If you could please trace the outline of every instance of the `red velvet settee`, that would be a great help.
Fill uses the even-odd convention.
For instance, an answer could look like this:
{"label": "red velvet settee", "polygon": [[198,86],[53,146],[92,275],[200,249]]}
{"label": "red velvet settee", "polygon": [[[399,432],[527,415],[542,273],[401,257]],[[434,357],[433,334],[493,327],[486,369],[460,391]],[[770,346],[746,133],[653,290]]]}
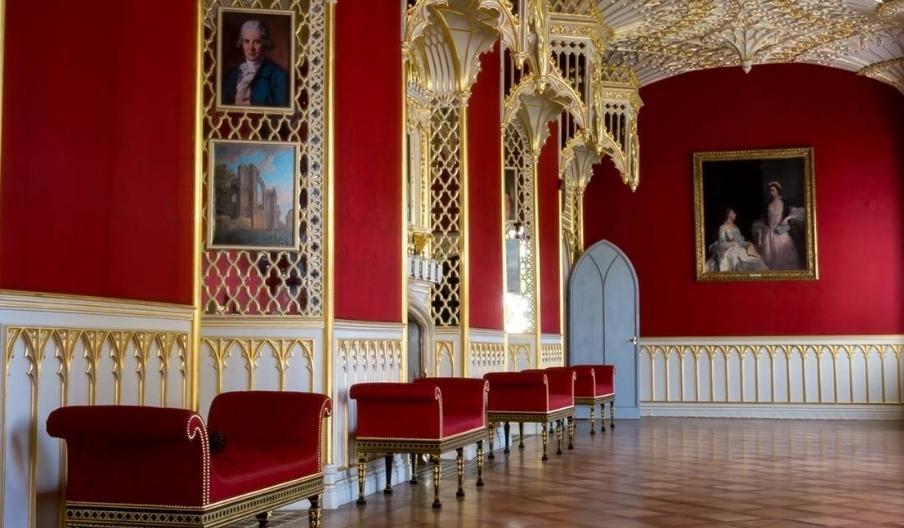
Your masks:
{"label": "red velvet settee", "polygon": [[270,510],[308,498],[311,502],[310,527],[320,526],[319,498],[324,488],[321,455],[323,419],[331,414],[331,400],[323,394],[255,391],[222,393],[213,400],[207,425],[198,414],[185,409],[127,406],[69,406],[52,411],[46,423],[49,435],[65,440],[68,465],[65,495],[66,527],[218,527],[255,514],[262,527],[266,526]]}
{"label": "red velvet settee", "polygon": [[385,454],[386,466],[386,492],[391,493],[392,453],[425,454],[434,457],[433,472],[434,496],[433,507],[440,508],[439,489],[441,475],[438,457],[445,452],[457,450],[458,497],[464,497],[463,480],[463,451],[465,446],[477,443],[477,486],[482,486],[483,442],[486,429],[486,396],[489,387],[484,380],[459,378],[423,378],[410,384],[396,383],[358,383],[350,388],[349,397],[357,401],[356,457],[358,461],[359,504],[365,504],[365,472],[368,452]]}
{"label": "red velvet settee", "polygon": [[[563,421],[567,418],[573,421],[574,411],[574,373],[564,371],[526,370],[518,373],[489,373],[483,376],[490,384],[487,417],[489,423],[491,452],[496,423],[503,422],[505,431],[505,453],[509,451],[510,422],[518,422],[522,440],[523,438],[523,423],[540,423],[542,428],[543,460],[548,460],[548,424],[554,421],[557,425],[557,454],[561,454],[562,430]],[[519,448],[523,449],[523,439],[519,444]]]}
{"label": "red velvet settee", "polygon": [[571,367],[577,375],[575,386],[575,405],[590,406],[590,415],[591,435],[595,434],[595,409],[598,404],[600,408],[601,432],[606,432],[606,403],[609,402],[609,427],[614,429],[615,409],[615,398],[614,385],[615,367],[611,365],[576,365]]}

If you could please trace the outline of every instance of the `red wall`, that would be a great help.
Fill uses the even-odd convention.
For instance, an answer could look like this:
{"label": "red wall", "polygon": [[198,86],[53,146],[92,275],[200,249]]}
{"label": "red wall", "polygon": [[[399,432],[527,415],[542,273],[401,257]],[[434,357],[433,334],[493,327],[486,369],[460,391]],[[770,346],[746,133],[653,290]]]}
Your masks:
{"label": "red wall", "polygon": [[556,122],[549,125],[550,134],[541,151],[538,169],[538,184],[539,218],[538,232],[540,237],[541,329],[542,333],[560,334],[560,306],[559,302],[560,280],[559,267],[560,263],[559,224],[558,204],[559,196],[558,182],[559,178],[558,157],[558,127]]}
{"label": "red wall", "polygon": [[470,223],[469,229],[470,257],[470,327],[503,330],[503,282],[501,206],[502,183],[500,77],[500,56],[497,43],[493,50],[481,56],[481,70],[473,87],[469,105],[468,123]]}
{"label": "red wall", "polygon": [[0,288],[184,303],[192,303],[195,56],[195,2],[167,0],[151,9],[143,3],[106,0],[93,2],[8,0],[6,4],[2,161],[0,183]]}
{"label": "red wall", "polygon": [[[749,75],[736,68],[689,73],[650,85],[640,92],[646,104],[640,115],[641,184],[633,195],[621,182],[609,163],[598,168],[585,196],[585,238],[587,246],[606,238],[621,247],[632,260],[639,277],[642,336],[841,334],[904,333],[904,119],[904,96],[891,87],[844,71],[809,65],[756,66]],[[704,283],[696,282],[693,217],[692,156],[694,151],[790,147],[811,146],[815,149],[818,257],[820,276],[819,281]]]}
{"label": "red wall", "polygon": [[368,2],[338,2],[336,10],[335,81],[335,205],[336,209],[335,316],[343,319],[377,321],[401,321],[401,277],[402,125],[401,40],[401,15],[398,9],[373,9]]}

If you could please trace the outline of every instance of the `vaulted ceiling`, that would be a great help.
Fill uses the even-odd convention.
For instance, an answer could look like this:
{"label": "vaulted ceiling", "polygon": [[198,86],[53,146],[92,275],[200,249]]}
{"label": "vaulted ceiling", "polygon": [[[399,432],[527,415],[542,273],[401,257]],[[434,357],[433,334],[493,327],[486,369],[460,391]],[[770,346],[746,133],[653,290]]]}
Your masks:
{"label": "vaulted ceiling", "polygon": [[796,62],[826,65],[860,73],[895,86],[904,93],[904,0],[598,0],[604,21],[613,31],[607,58],[610,62],[631,65],[643,85],[687,71],[726,66],[738,66],[747,70],[759,64]]}

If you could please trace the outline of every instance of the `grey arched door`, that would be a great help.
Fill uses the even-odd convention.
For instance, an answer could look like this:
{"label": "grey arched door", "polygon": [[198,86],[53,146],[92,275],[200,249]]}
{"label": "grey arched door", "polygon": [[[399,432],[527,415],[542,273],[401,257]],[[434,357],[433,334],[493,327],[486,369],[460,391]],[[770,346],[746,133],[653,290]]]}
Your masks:
{"label": "grey arched door", "polygon": [[637,381],[638,364],[635,340],[639,332],[639,306],[637,277],[632,265],[626,256],[618,247],[607,241],[601,241],[589,248],[576,263],[569,277],[568,303],[569,345],[569,364],[611,364],[616,366],[616,413],[619,418],[639,418],[639,407]]}

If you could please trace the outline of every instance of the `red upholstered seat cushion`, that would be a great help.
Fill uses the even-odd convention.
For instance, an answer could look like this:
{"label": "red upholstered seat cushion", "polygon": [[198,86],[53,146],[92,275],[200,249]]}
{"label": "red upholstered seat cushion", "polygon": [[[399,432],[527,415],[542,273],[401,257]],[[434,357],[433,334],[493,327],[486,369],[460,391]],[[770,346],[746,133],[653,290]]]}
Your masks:
{"label": "red upholstered seat cushion", "polygon": [[479,415],[443,415],[443,437],[450,437],[462,433],[484,427],[483,416]]}
{"label": "red upholstered seat cushion", "polygon": [[566,395],[550,393],[549,398],[549,411],[560,409],[566,407],[573,406],[573,399]]}
{"label": "red upholstered seat cushion", "polygon": [[265,449],[231,449],[228,445],[223,451],[211,457],[210,502],[217,502],[314,474],[319,473],[317,452],[306,453],[297,449],[281,447]]}
{"label": "red upholstered seat cushion", "polygon": [[610,395],[614,393],[614,389],[611,384],[603,383],[597,383],[596,388],[596,396],[605,396]]}

